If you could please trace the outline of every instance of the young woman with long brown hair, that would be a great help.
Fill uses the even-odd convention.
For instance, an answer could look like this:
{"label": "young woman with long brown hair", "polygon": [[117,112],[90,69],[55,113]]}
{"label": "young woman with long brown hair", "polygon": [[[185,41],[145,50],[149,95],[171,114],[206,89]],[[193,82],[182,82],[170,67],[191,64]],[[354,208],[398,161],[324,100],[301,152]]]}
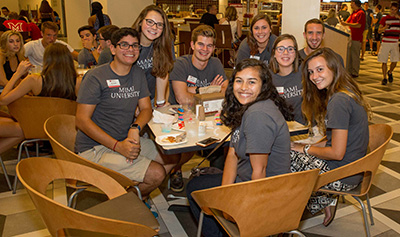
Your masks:
{"label": "young woman with long brown hair", "polygon": [[[344,68],[335,53],[330,48],[321,48],[308,55],[304,62],[302,67],[303,85],[303,97],[302,110],[310,126],[315,122],[315,121],[321,133],[326,134],[327,139],[317,144],[309,145],[292,143],[291,160],[291,170],[294,172],[319,168],[321,173],[340,167],[357,160],[366,155],[369,135],[368,120],[370,112],[370,107],[364,98],[357,84]],[[330,195],[322,195],[318,194],[310,199],[308,208],[312,214],[316,213],[320,210],[325,209],[324,225],[327,226],[333,221],[338,201]],[[338,191],[348,191],[357,187],[363,176],[356,175],[340,180],[336,181],[325,186],[326,188]]]}
{"label": "young woman with long brown hair", "polygon": [[140,33],[140,41],[141,49],[139,58],[136,63],[145,71],[152,102],[156,97],[156,106],[164,106],[166,102],[166,90],[168,82],[167,78],[170,71],[172,70],[175,57],[174,55],[173,42],[173,37],[169,23],[166,15],[162,9],[154,5],[150,5],[142,10],[132,27]]}

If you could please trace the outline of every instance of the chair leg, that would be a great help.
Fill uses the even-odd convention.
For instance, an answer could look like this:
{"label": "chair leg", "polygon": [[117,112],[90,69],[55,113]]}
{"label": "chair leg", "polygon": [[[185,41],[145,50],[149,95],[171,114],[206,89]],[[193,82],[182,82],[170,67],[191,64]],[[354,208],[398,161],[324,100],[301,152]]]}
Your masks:
{"label": "chair leg", "polygon": [[365,206],[361,199],[355,196],[351,196],[358,201],[362,209],[363,213],[364,220],[364,224],[366,231],[367,236],[369,237],[371,236],[369,226],[366,210]]}
{"label": "chair leg", "polygon": [[204,213],[205,212],[201,211],[199,219],[197,234],[197,237],[201,237],[202,227],[204,215]]}
{"label": "chair leg", "polygon": [[4,174],[6,181],[10,190],[12,190],[12,186],[10,180],[5,166],[1,157],[0,155],[0,161]]}
{"label": "chair leg", "polygon": [[140,200],[142,200],[142,195],[140,190],[138,186],[133,186],[136,190],[137,191],[137,195]]}
{"label": "chair leg", "polygon": [[370,202],[368,192],[366,195],[366,199],[369,213],[371,225],[374,225],[374,222],[372,210]]}
{"label": "chair leg", "polygon": [[307,237],[299,231],[297,230],[293,230],[285,233],[292,234],[296,234],[298,236],[303,237]]}
{"label": "chair leg", "polygon": [[68,200],[68,207],[74,208],[75,210],[76,205],[76,201],[77,195],[81,192],[85,190],[85,188],[81,188],[83,189],[76,189],[71,195]]}

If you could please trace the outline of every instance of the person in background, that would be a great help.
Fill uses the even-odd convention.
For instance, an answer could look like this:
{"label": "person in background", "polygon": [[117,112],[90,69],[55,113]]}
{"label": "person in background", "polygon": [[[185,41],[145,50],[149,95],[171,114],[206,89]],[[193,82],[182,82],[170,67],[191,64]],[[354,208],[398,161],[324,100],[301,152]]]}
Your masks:
{"label": "person in background", "polygon": [[[24,45],[22,35],[18,32],[9,30],[2,34],[0,38],[0,65],[3,65],[0,68],[0,86],[3,88],[13,76],[17,70],[20,63],[25,60],[24,53]],[[23,67],[24,70],[20,70],[21,76],[25,75],[28,71],[29,67]]]}
{"label": "person in background", "polygon": [[293,108],[294,120],[302,124],[306,124],[301,110],[302,98],[302,79],[301,72],[299,69],[300,63],[297,42],[294,36],[289,34],[283,34],[276,39],[272,51],[272,55],[269,63],[269,67],[271,71],[272,81],[281,97]]}
{"label": "person in background", "polygon": [[113,56],[110,49],[111,43],[111,34],[120,28],[114,25],[107,25],[109,26],[104,26],[100,28],[97,32],[97,37],[99,44],[98,50],[101,52],[98,59],[98,65],[109,63],[113,60]]}
{"label": "person in background", "polygon": [[203,14],[200,20],[200,23],[208,25],[212,27],[213,29],[215,24],[219,24],[219,22],[216,16],[216,15],[218,12],[217,6],[213,4],[210,4],[206,6],[206,10],[207,12]]}
{"label": "person in background", "polygon": [[[194,178],[187,184],[187,195],[192,213],[198,221],[201,209],[190,194],[195,191],[215,187],[280,175],[290,172],[290,136],[286,120],[293,120],[289,109],[283,98],[279,96],[272,82],[267,65],[261,61],[253,59],[244,59],[237,65],[229,82],[221,116],[223,123],[233,131],[230,142],[229,149],[226,159],[223,174],[203,175]],[[224,231],[213,217],[204,215],[202,232],[204,236],[223,236]],[[230,216],[224,213],[225,218],[232,220]]]}
{"label": "person in background", "polygon": [[[386,85],[388,81],[391,83],[393,82],[393,72],[397,64],[400,59],[399,48],[398,42],[400,37],[400,18],[398,14],[399,8],[398,3],[392,3],[390,9],[390,13],[381,19],[379,28],[378,33],[383,33],[381,47],[378,56],[378,62],[382,62],[382,67],[383,79],[381,83],[382,85]],[[387,62],[389,58],[389,54],[391,63],[388,71],[387,67]]]}
{"label": "person in background", "polygon": [[151,94],[150,98],[154,107],[154,101],[158,108],[166,105],[166,93],[168,82],[168,75],[174,66],[175,56],[173,42],[173,37],[168,19],[164,11],[160,8],[154,5],[150,5],[143,9],[132,26],[132,28],[137,30],[140,34],[140,39],[141,49],[139,58],[137,63],[145,72],[148,86]]}
{"label": "person in background", "polygon": [[[299,55],[302,61],[303,60],[307,57],[307,55],[320,48],[323,40],[325,36],[325,26],[323,22],[319,19],[315,18],[309,20],[305,23],[303,35],[306,41],[307,45],[299,51]],[[338,54],[336,52],[336,56],[338,57],[344,67],[344,62],[342,57]]]}
{"label": "person in background", "polygon": [[61,25],[60,27],[61,21],[60,23],[61,20],[58,13],[55,11],[54,10],[54,14],[55,18],[54,21],[58,26],[59,30],[61,29]]}
{"label": "person in background", "polygon": [[[193,51],[193,55],[184,55],[178,58],[170,75],[170,92],[169,103],[172,104],[189,105],[189,107],[194,104],[194,95],[199,93],[199,88],[213,85],[217,85],[221,86],[221,91],[224,95],[228,84],[228,81],[223,68],[222,64],[218,58],[212,56],[215,49],[216,34],[214,29],[207,25],[200,25],[193,30],[192,35],[191,47]],[[182,177],[181,166],[189,160],[195,153],[189,152],[187,153],[183,153],[180,157],[180,161],[171,174],[171,190],[175,192],[179,192],[183,191],[184,185]]]}
{"label": "person in background", "polygon": [[381,43],[381,33],[379,33],[380,20],[382,19],[383,15],[381,9],[382,11],[382,7],[379,3],[375,8],[376,15],[375,16],[372,21],[373,21],[374,27],[374,39],[376,42],[376,51],[371,53],[373,56],[377,56],[379,52]]}
{"label": "person in background", "polygon": [[268,15],[258,14],[253,19],[250,25],[250,31],[246,39],[242,41],[240,45],[237,53],[236,64],[237,64],[244,59],[249,58],[254,58],[262,61],[268,65],[270,57],[271,57],[272,47],[277,37],[271,33],[271,28],[272,24],[270,19]]}
{"label": "person in background", "polygon": [[25,57],[29,58],[29,61],[35,66],[42,66],[43,62],[43,57],[45,49],[49,45],[54,43],[58,43],[63,44],[68,47],[68,48],[71,53],[74,60],[77,60],[78,54],[73,48],[66,43],[57,39],[58,30],[58,26],[53,22],[46,22],[41,25],[41,29],[43,37],[42,39],[33,40],[24,45],[25,51]]}
{"label": "person in background", "polygon": [[40,19],[42,24],[47,21],[54,22],[55,20],[54,12],[52,8],[48,2],[47,0],[42,0],[39,10],[38,18]]}
{"label": "person in background", "polygon": [[361,2],[358,0],[351,0],[351,7],[353,11],[349,18],[346,21],[340,20],[340,23],[344,26],[349,26],[351,33],[351,41],[348,48],[349,56],[347,60],[347,69],[351,75],[355,78],[359,76],[360,60],[360,52],[361,46],[363,39],[363,34],[365,27],[366,19],[364,11],[361,8]]}
{"label": "person in background", "polygon": [[78,62],[79,64],[83,64],[85,68],[89,68],[92,66],[97,65],[97,62],[100,54],[97,49],[98,47],[97,39],[97,35],[95,29],[92,27],[88,25],[79,28],[78,31],[79,36],[80,36],[83,48],[79,53],[78,58]]}
{"label": "person in background", "polygon": [[[112,43],[111,50],[115,59],[109,64],[104,64],[87,72],[84,77],[77,101],[76,123],[78,130],[75,143],[75,151],[81,156],[93,162],[116,171],[133,180],[140,182],[138,186],[145,200],[149,194],[162,183],[166,175],[176,163],[171,159],[163,160],[151,139],[140,137],[139,133],[152,118],[152,109],[144,71],[135,63],[139,56],[140,45],[138,32],[131,28],[125,27],[114,32],[111,39]],[[135,110],[138,106],[140,111],[136,117]]]}
{"label": "person in background", "polygon": [[[37,25],[33,22],[27,22],[30,30],[30,36],[31,40],[37,40],[41,38],[42,38],[42,34],[41,31]],[[25,17],[23,18],[20,17],[19,20],[24,20],[25,22]]]}
{"label": "person in background", "polygon": [[96,31],[103,26],[112,25],[111,19],[107,14],[103,14],[102,10],[104,8],[103,7],[100,2],[93,2],[91,5],[91,15],[88,19],[88,25],[94,27],[94,28]]}
{"label": "person in background", "polygon": [[5,19],[8,20],[10,11],[9,10],[7,7],[3,6],[1,9],[2,13],[3,14]]}
{"label": "person in background", "polygon": [[[234,43],[240,44],[240,38],[242,35],[242,22],[240,21],[238,17],[236,8],[232,6],[228,6],[225,11],[225,17],[220,19],[219,24],[224,25],[230,25],[231,29],[232,37],[232,49]],[[235,56],[235,52],[234,50],[230,50],[230,62],[231,66],[234,66]]]}
{"label": "person in background", "polygon": [[2,24],[5,26],[10,30],[12,30],[20,32],[30,32],[30,28],[27,22],[23,20],[19,20],[19,16],[18,13],[14,12],[11,12],[9,15],[9,20],[7,20]]}
{"label": "person in background", "polygon": [[368,2],[366,2],[363,4],[366,17],[366,20],[365,29],[363,33],[362,51],[360,60],[361,59],[363,62],[366,49],[366,45],[369,41],[370,51],[372,51],[372,44],[373,46],[372,37],[372,25],[373,13],[372,9],[369,9],[369,5]]}
{"label": "person in background", "polygon": [[334,8],[330,8],[332,9],[329,9],[327,19],[324,21],[329,25],[335,27],[336,27],[336,26],[339,22],[338,18],[337,20],[336,12]]}
{"label": "person in background", "polygon": [[[346,71],[332,50],[328,48],[322,48],[315,51],[307,57],[302,66],[303,84],[303,97],[302,110],[310,126],[315,121],[320,131],[326,134],[326,140],[312,145],[291,142],[291,172],[297,172],[312,169],[320,169],[320,174],[350,163],[362,158],[367,152],[369,136],[368,119],[371,112],[370,107],[364,98],[356,82]],[[322,225],[328,226],[332,221],[335,215],[338,201],[330,195],[326,195],[318,194],[312,196],[307,206],[311,213],[314,214],[323,209],[325,210],[325,217]],[[362,175],[356,175],[328,184],[323,188],[339,191],[348,191],[356,188],[362,179]]]}
{"label": "person in background", "polygon": [[341,9],[338,13],[339,19],[344,20],[342,21],[346,21],[350,15],[350,13],[348,11],[348,6],[344,3],[343,4],[342,2]]}
{"label": "person in background", "polygon": [[26,10],[20,10],[19,16],[19,20],[20,20],[24,20],[22,19],[23,17],[25,22],[29,23],[31,21],[29,15],[28,11]]}
{"label": "person in background", "polygon": [[[81,77],[77,77],[72,57],[67,47],[61,44],[51,44],[45,50],[43,62],[43,71],[39,74],[32,74],[23,79],[19,85],[14,88],[14,87],[19,80],[32,66],[28,60],[21,61],[15,73],[5,87],[0,96],[0,105],[7,105],[28,94],[36,96],[53,97],[65,98],[66,99],[75,100],[77,91],[79,88]],[[24,137],[22,130],[18,123],[10,118],[0,117],[0,152],[1,152],[10,147],[19,143]]]}

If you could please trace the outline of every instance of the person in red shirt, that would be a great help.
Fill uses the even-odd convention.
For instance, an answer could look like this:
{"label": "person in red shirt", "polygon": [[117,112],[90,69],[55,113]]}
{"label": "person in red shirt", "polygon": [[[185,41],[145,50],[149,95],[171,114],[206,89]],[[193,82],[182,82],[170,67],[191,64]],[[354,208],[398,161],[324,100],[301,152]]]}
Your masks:
{"label": "person in red shirt", "polygon": [[20,32],[29,32],[30,30],[28,23],[22,20],[18,20],[19,16],[16,12],[11,12],[9,15],[9,20],[4,21],[3,25],[8,29]]}
{"label": "person in red shirt", "polygon": [[351,0],[351,7],[353,11],[345,23],[341,18],[340,23],[344,26],[349,26],[351,33],[351,43],[348,48],[349,56],[347,62],[347,69],[350,74],[354,77],[358,77],[359,73],[360,63],[360,51],[363,38],[363,32],[365,28],[366,20],[365,12],[361,8],[361,2],[358,0]]}

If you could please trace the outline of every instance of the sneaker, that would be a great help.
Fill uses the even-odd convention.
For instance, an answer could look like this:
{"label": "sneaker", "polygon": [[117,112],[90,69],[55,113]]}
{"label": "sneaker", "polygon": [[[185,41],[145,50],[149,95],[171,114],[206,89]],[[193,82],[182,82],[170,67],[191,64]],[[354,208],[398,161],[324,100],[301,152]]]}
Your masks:
{"label": "sneaker", "polygon": [[170,177],[170,189],[175,192],[182,192],[184,188],[184,184],[181,170],[176,172],[171,174]]}
{"label": "sneaker", "polygon": [[382,85],[386,85],[387,83],[387,79],[383,79],[381,83]]}
{"label": "sneaker", "polygon": [[389,83],[392,83],[393,81],[393,74],[388,72],[388,79]]}

